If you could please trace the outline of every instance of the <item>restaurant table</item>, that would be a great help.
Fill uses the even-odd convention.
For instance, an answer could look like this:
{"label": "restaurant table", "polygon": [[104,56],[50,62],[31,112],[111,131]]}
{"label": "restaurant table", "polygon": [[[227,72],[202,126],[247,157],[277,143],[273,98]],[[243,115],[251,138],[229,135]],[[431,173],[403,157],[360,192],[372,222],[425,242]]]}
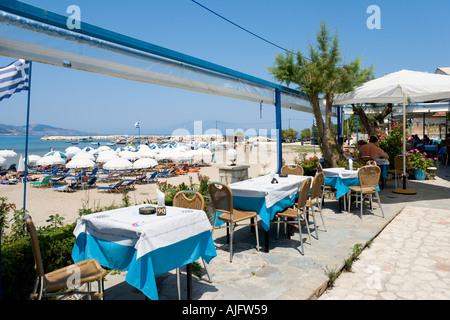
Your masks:
{"label": "restaurant table", "polygon": [[344,168],[323,168],[324,175],[325,185],[334,187],[336,190],[336,199],[338,199],[349,192],[349,186],[359,186],[358,170],[348,170]]}
{"label": "restaurant table", "polygon": [[212,227],[204,211],[166,206],[166,215],[159,215],[155,214],[145,215],[139,213],[139,207],[157,206],[147,204],[105,211],[83,216],[80,218],[74,231],[76,238],[72,253],[73,260],[77,262],[87,259],[96,259],[103,266],[108,268],[127,271],[126,281],[144,293],[150,299],[157,301],[158,297],[155,276],[186,265],[188,269],[188,300],[191,296],[190,271],[189,265],[201,257],[208,263],[217,255],[211,233]]}
{"label": "restaurant table", "polygon": [[377,165],[380,167],[381,171],[380,179],[382,188],[383,190],[386,182],[387,174],[389,167],[390,162],[389,161],[388,159],[381,158],[377,158],[376,161]]}
{"label": "restaurant table", "polygon": [[[270,221],[273,220],[276,213],[294,205],[301,185],[303,181],[311,177],[307,176],[289,175],[286,177],[281,177],[277,175],[267,175],[230,184],[229,185],[233,193],[233,207],[237,209],[256,212],[261,220],[261,224],[265,232],[265,252],[269,252],[269,237]],[[278,183],[271,183],[273,177]]]}

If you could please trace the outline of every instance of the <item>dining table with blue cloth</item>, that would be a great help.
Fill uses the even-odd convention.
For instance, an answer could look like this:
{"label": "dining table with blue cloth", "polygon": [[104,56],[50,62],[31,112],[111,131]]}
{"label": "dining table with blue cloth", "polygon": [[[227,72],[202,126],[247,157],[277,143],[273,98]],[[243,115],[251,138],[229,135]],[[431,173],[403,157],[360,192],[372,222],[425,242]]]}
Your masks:
{"label": "dining table with blue cloth", "polygon": [[348,170],[344,168],[324,168],[323,171],[324,175],[325,185],[333,187],[336,189],[336,199],[339,199],[350,191],[349,186],[359,186],[358,170]]}
{"label": "dining table with blue cloth", "polygon": [[380,175],[383,180],[383,186],[385,182],[387,177],[387,173],[389,168],[390,163],[388,159],[381,158],[377,158],[376,161],[377,165],[379,166],[381,170],[381,174]]}
{"label": "dining table with blue cloth", "polygon": [[269,236],[268,232],[270,228],[270,223],[274,218],[276,213],[280,212],[289,207],[295,204],[301,184],[304,180],[313,178],[308,176],[288,175],[285,177],[281,177],[277,174],[270,174],[250,179],[229,184],[229,186],[233,193],[233,208],[242,210],[256,212],[261,222],[262,227],[265,231],[265,252],[269,252]]}
{"label": "dining table with blue cloth", "polygon": [[140,214],[138,209],[142,207],[157,206],[146,204],[100,212],[82,216],[79,220],[74,231],[76,238],[72,253],[73,260],[77,262],[87,259],[96,259],[102,266],[113,269],[127,271],[126,282],[143,292],[149,299],[158,300],[158,295],[155,276],[194,262],[201,258],[208,263],[217,255],[211,233],[212,227],[204,211],[166,206],[166,215]]}

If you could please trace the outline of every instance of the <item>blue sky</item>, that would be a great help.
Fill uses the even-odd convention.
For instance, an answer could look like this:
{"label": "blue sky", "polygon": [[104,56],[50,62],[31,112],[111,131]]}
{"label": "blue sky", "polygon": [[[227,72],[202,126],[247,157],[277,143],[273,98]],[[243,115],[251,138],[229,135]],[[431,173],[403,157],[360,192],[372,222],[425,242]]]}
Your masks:
{"label": "blue sky", "polygon": [[[323,0],[313,1],[291,0],[229,0],[225,1],[197,0],[203,5],[262,37],[290,50],[306,52],[309,44],[315,42],[315,33],[323,20],[339,34],[341,51],[346,62],[361,56],[364,66],[374,64],[376,78],[402,69],[433,72],[439,67],[449,67],[450,38],[450,26],[448,19],[450,4],[448,0],[413,1],[357,0]],[[203,130],[212,128],[218,120],[220,127],[275,128],[275,109],[269,105],[264,105],[261,120],[259,104],[201,93],[120,79],[74,70],[35,63],[33,67],[30,122],[105,134],[135,134],[134,122],[141,121],[141,134],[168,133],[196,120],[205,120]],[[190,0],[144,1],[128,0],[125,7],[121,1],[63,0],[22,1],[66,16],[67,6],[76,5],[80,7],[82,21],[211,62],[276,83],[266,68],[273,65],[275,55],[284,51],[247,33],[207,11]],[[27,93],[21,92],[1,102],[2,115],[0,123],[25,125]],[[283,128],[290,126],[298,131],[311,126],[313,115],[282,109]],[[370,15],[366,11],[369,5],[377,5],[381,11],[381,29],[367,29],[366,22]],[[0,66],[7,65],[15,59],[0,56]]]}

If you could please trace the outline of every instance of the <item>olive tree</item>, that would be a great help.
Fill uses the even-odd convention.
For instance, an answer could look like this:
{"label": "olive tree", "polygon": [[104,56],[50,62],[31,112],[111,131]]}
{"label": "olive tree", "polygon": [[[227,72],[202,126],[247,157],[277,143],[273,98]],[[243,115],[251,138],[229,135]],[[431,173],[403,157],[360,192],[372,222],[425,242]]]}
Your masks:
{"label": "olive tree", "polygon": [[[297,84],[302,92],[308,96],[312,106],[319,134],[317,138],[321,147],[325,165],[329,167],[336,166],[341,156],[339,146],[331,134],[331,121],[333,101],[335,94],[347,92],[373,78],[373,66],[366,68],[360,66],[361,62],[360,58],[345,64],[340,52],[337,33],[333,34],[323,21],[316,35],[316,45],[309,44],[309,58],[299,51],[295,52],[288,51],[285,55],[280,54],[275,57],[275,66],[267,68],[275,78],[288,86],[292,83]],[[324,114],[322,113],[320,100],[325,99]]]}

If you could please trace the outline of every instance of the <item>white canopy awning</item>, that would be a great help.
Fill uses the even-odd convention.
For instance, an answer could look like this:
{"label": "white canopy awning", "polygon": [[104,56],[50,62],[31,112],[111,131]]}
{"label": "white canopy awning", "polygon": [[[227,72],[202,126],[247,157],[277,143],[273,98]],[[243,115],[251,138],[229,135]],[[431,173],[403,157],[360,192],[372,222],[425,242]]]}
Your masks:
{"label": "white canopy awning", "polygon": [[[0,33],[8,36],[0,38],[0,55],[7,56],[107,75],[137,81],[173,87],[261,103],[275,105],[275,88],[281,88],[281,107],[304,112],[313,113],[311,104],[305,97],[295,90],[283,87],[274,83],[243,74],[236,72],[237,76],[233,76],[233,70],[222,67],[225,71],[230,71],[230,74],[218,72],[197,66],[184,63],[146,52],[68,30],[56,27],[0,10]],[[211,65],[207,61],[204,66]]]}

